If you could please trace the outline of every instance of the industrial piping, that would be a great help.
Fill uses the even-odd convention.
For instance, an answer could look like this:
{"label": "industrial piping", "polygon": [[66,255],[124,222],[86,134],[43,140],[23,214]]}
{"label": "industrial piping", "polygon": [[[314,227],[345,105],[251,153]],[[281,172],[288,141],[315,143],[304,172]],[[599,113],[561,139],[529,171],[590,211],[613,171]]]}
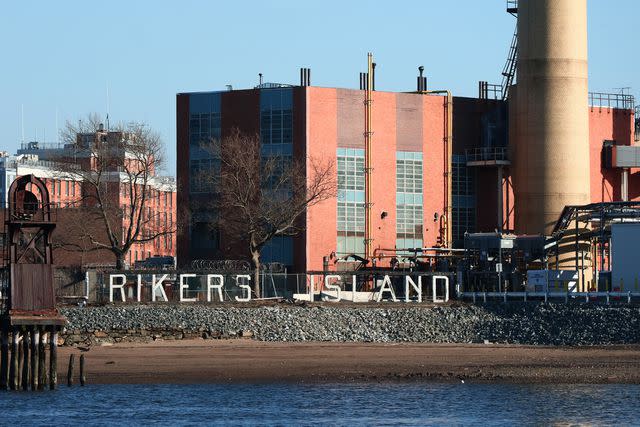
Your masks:
{"label": "industrial piping", "polygon": [[451,225],[452,211],[452,160],[453,138],[453,101],[451,91],[445,90],[435,90],[431,91],[422,91],[419,93],[426,94],[439,95],[446,94],[446,122],[447,134],[445,140],[445,157],[444,162],[445,166],[444,179],[445,177],[444,200],[444,210],[445,214],[441,218],[441,227],[444,239],[443,246],[447,248],[452,248],[452,229]]}
{"label": "industrial piping", "polygon": [[372,106],[373,100],[372,96],[373,82],[373,71],[374,67],[372,54],[368,52],[368,62],[367,83],[365,91],[365,130],[364,134],[365,142],[365,168],[364,172],[365,176],[365,237],[364,241],[365,245],[365,259],[370,260],[372,252],[371,250],[373,241],[372,234],[372,181],[371,177],[372,171],[371,156],[373,131],[372,130]]}

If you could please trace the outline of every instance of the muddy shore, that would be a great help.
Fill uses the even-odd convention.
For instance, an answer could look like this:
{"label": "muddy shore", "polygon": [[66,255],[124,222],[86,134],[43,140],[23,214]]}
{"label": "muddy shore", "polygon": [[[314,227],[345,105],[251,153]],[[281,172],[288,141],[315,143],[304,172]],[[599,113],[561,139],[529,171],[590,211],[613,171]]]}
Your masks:
{"label": "muddy shore", "polygon": [[[584,347],[536,347],[509,345],[475,344],[304,343],[264,342],[248,340],[196,340],[160,341],[148,343],[121,343],[113,345],[93,346],[85,352],[89,384],[176,384],[289,382],[298,383],[376,381],[438,381],[548,383],[640,383],[640,346]],[[83,352],[83,348],[63,347],[59,349],[59,382],[64,385],[66,378],[66,364],[71,353],[78,354]]]}

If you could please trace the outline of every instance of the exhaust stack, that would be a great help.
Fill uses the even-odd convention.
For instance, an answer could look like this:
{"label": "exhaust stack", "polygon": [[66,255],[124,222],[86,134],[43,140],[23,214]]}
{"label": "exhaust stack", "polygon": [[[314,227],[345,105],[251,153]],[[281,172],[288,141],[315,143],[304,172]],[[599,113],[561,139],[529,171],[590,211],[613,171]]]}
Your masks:
{"label": "exhaust stack", "polygon": [[531,0],[519,2],[518,10],[518,48],[517,83],[515,92],[510,96],[511,136],[514,166],[515,216],[515,226],[517,234],[549,234],[565,206],[589,204],[590,198],[588,104],[587,13],[587,0]]}

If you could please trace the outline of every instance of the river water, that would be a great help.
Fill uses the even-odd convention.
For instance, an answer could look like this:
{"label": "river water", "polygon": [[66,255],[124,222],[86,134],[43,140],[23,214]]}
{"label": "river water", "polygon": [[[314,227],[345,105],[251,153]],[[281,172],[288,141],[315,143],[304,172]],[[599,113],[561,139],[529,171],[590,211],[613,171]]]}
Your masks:
{"label": "river water", "polygon": [[17,427],[27,425],[153,425],[157,426],[202,425],[437,425],[640,425],[640,385],[553,385],[377,383],[352,384],[292,385],[288,384],[232,385],[90,385],[85,387],[61,388],[54,392],[0,392],[0,424]]}

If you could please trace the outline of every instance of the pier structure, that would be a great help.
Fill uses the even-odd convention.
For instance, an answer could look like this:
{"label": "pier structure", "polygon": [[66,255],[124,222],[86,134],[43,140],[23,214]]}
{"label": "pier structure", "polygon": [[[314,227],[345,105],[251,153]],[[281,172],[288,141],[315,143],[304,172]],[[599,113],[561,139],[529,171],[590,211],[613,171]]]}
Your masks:
{"label": "pier structure", "polygon": [[[50,202],[48,190],[42,180],[32,175],[26,175],[14,180],[9,191],[8,209],[5,220],[5,232],[8,249],[8,277],[2,283],[2,302],[0,318],[1,337],[0,378],[0,390],[42,390],[48,387],[55,390],[57,383],[57,346],[58,334],[67,321],[57,310],[53,281],[53,268],[51,235],[55,227],[55,210]],[[46,350],[49,346],[49,362],[47,367]]]}

